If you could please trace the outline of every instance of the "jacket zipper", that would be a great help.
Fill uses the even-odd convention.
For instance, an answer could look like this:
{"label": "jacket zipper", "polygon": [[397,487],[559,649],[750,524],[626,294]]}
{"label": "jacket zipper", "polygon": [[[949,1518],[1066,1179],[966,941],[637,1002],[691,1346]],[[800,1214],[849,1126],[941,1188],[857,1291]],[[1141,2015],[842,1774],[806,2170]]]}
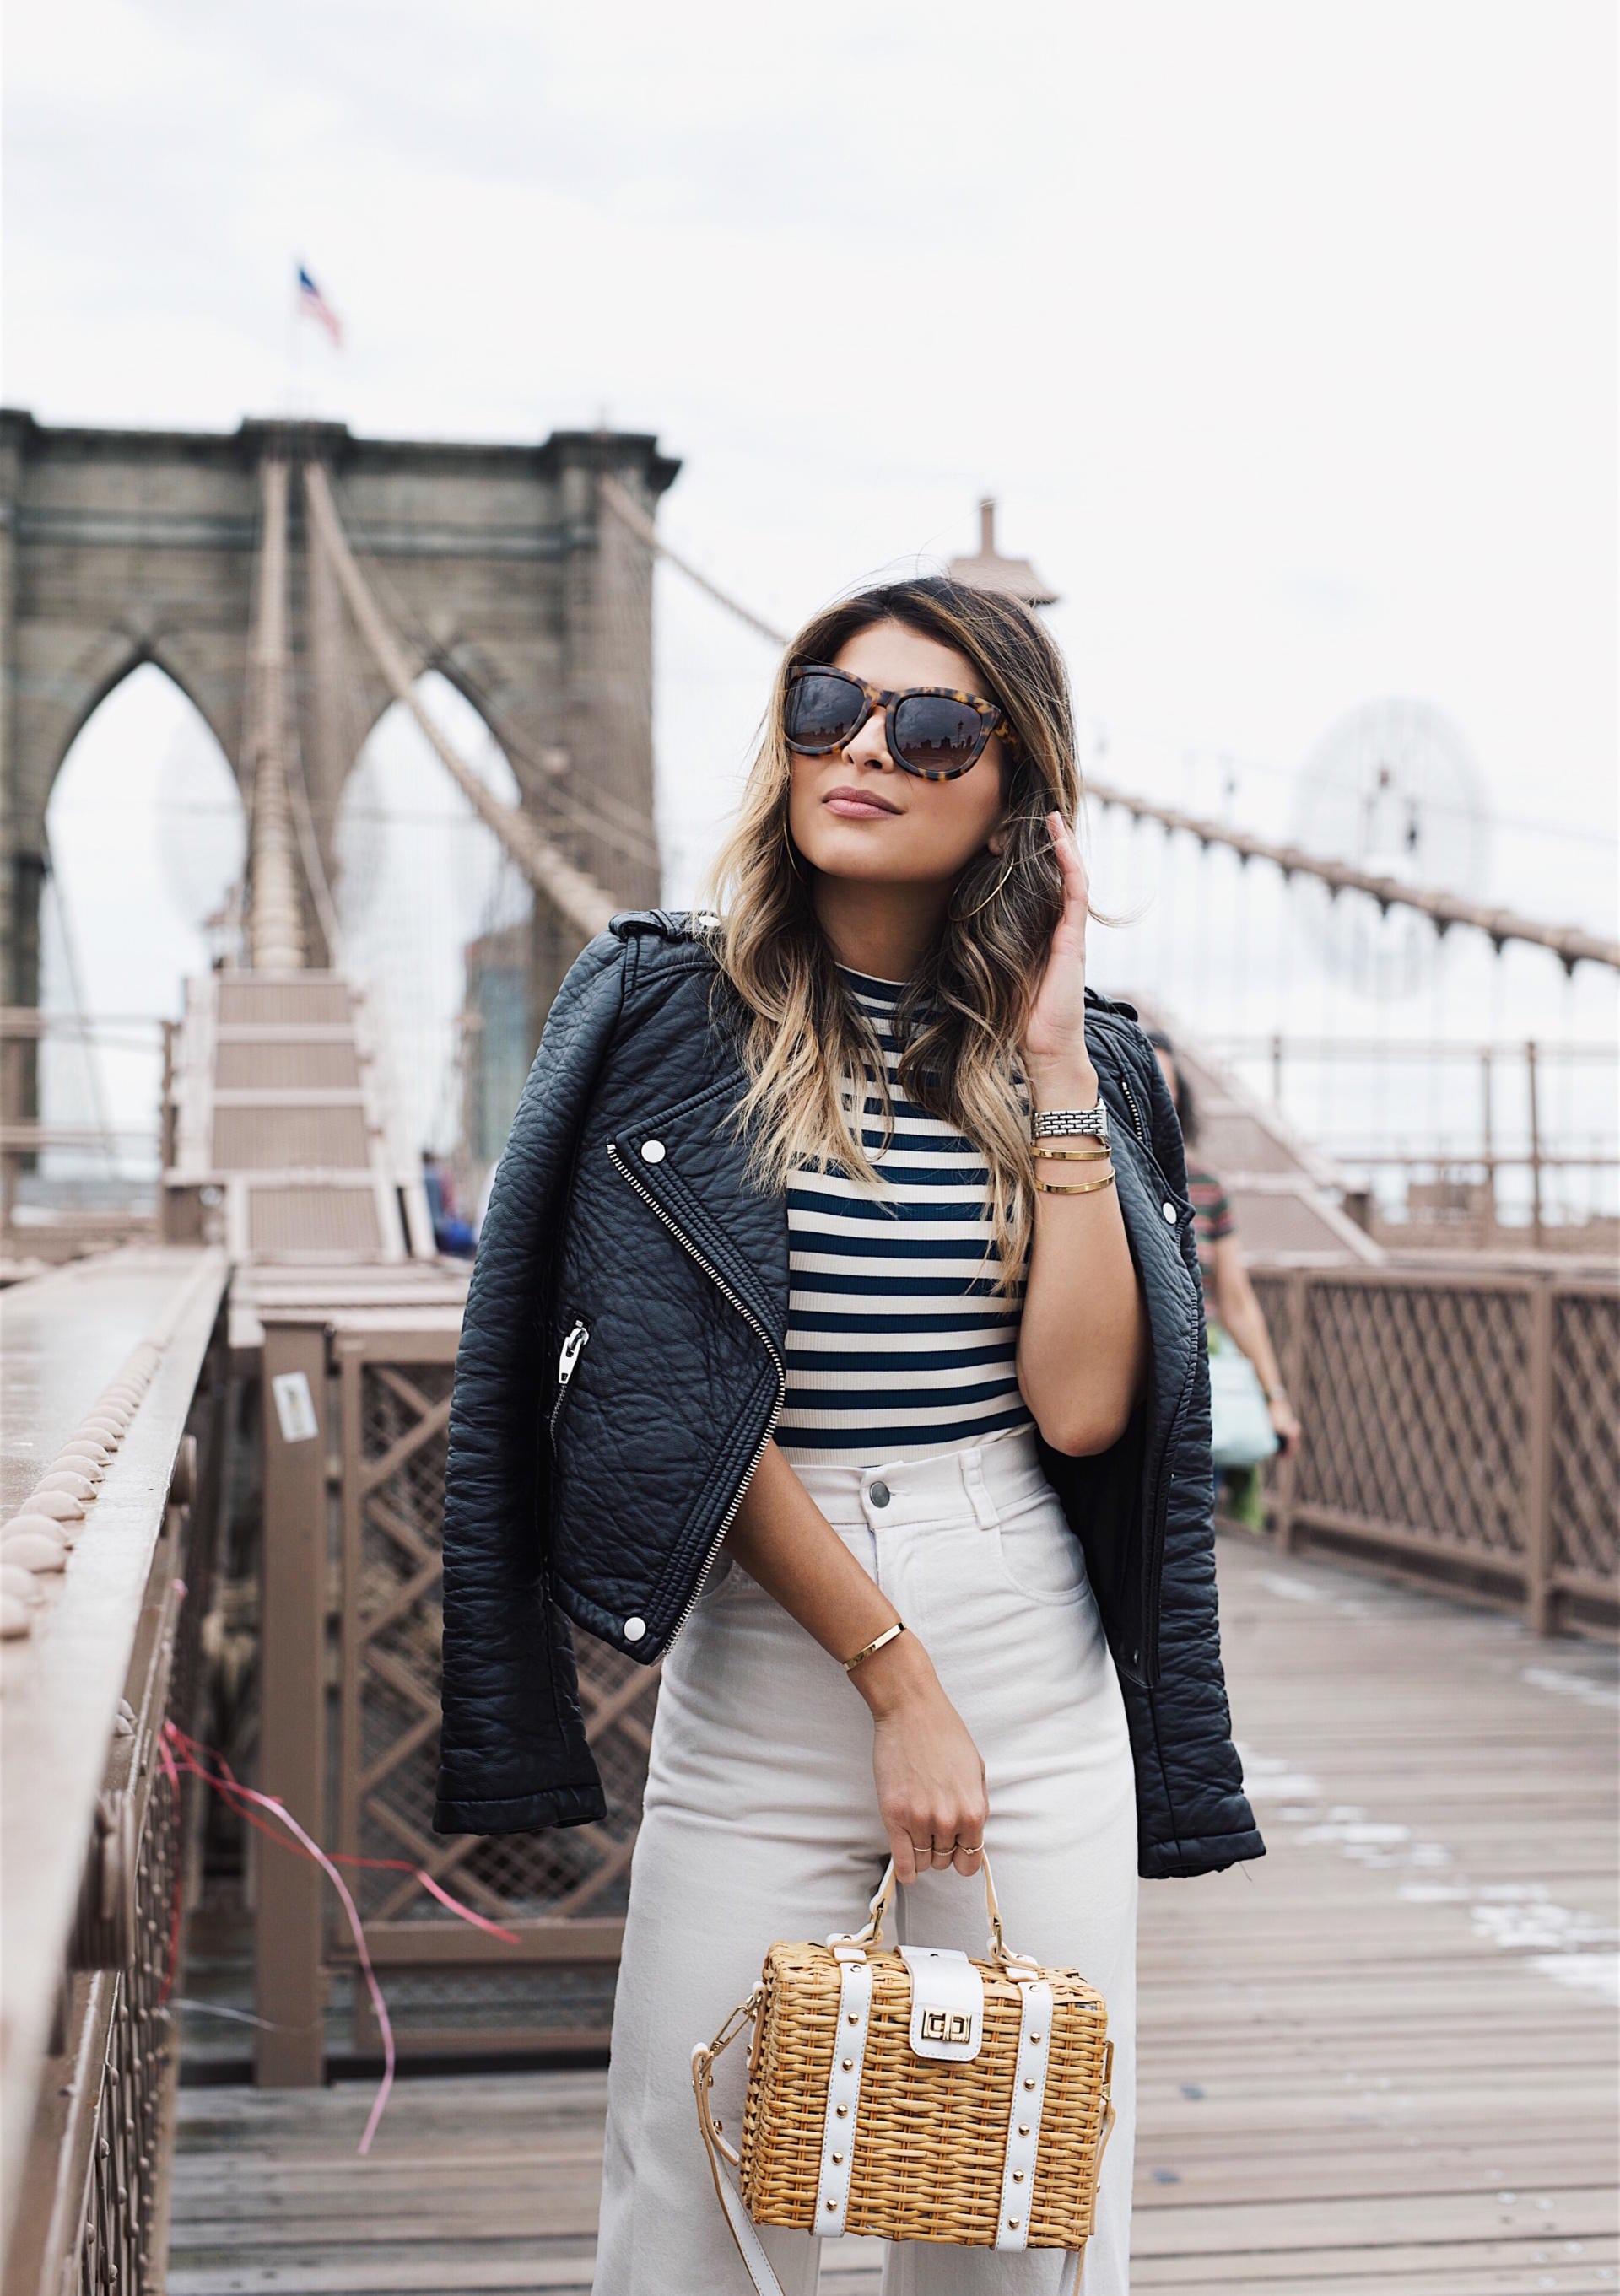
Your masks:
{"label": "jacket zipper", "polygon": [[1118,1078],[1130,1113],[1133,1128],[1141,1144],[1146,1147],[1149,1144],[1139,1107],[1122,1060]]}
{"label": "jacket zipper", "polygon": [[779,1349],[761,1322],[620,1157],[615,1142],[606,1144],[610,1161],[757,1334],[769,1357],[777,1373],[777,1390],[768,1423],[706,1554],[701,1571],[662,1650],[666,1657],[695,1608],[717,1554],[737,1512],[783,1409],[786,1387],[785,1367]]}
{"label": "jacket zipper", "polygon": [[558,1368],[558,1390],[550,1414],[548,1432],[555,1442],[559,1416],[574,1369],[583,1348],[589,1337],[588,1328],[583,1320],[575,1320],[562,1343]]}
{"label": "jacket zipper", "polygon": [[1122,1057],[1117,1073],[1117,1078],[1131,1117],[1133,1129],[1159,1185],[1169,1193],[1174,1193],[1155,1152],[1142,1112]]}

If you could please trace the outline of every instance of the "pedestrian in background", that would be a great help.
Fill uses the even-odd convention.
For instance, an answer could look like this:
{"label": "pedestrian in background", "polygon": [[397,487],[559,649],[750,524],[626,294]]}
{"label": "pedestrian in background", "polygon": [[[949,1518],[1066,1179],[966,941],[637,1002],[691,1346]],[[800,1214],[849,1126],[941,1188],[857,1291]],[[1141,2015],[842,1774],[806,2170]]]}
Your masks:
{"label": "pedestrian in background", "polygon": [[[1285,1456],[1296,1449],[1303,1431],[1287,1391],[1262,1305],[1250,1280],[1233,1210],[1223,1184],[1201,1156],[1196,1095],[1169,1036],[1160,1029],[1147,1031],[1174,1103],[1187,1151],[1188,1196],[1195,1211],[1196,1243],[1211,1332],[1212,1371],[1215,1371],[1223,1343],[1234,1344],[1251,1366],[1278,1450]],[[1263,1528],[1263,1501],[1256,1458],[1245,1464],[1221,1464],[1222,1444],[1221,1381],[1216,1377],[1214,1444],[1218,1472],[1223,1481],[1223,1511],[1255,1530]]]}

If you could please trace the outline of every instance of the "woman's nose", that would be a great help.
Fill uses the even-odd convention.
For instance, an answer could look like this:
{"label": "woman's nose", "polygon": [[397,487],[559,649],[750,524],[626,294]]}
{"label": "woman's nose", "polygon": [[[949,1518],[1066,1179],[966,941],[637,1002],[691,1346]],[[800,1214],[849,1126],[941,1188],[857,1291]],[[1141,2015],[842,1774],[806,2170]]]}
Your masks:
{"label": "woman's nose", "polygon": [[884,711],[875,710],[844,748],[844,753],[851,763],[870,766],[879,769],[893,769],[893,760],[887,746],[886,722]]}

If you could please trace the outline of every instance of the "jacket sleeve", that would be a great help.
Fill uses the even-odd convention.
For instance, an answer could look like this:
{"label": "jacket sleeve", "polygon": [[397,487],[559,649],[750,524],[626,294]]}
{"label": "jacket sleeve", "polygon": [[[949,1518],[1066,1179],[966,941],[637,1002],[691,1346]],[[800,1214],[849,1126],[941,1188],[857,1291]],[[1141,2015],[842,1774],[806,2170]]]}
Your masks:
{"label": "jacket sleeve", "polygon": [[555,998],[496,1176],[477,1250],[457,1352],[448,1429],[443,1528],[442,1727],[434,1831],[444,1833],[530,1832],[601,1819],[606,1802],[584,1729],[569,1624],[547,1593],[548,1454],[543,1441],[551,1249],[564,1214],[575,1143],[620,1013],[626,945],[605,930],[576,959]]}
{"label": "jacket sleeve", "polygon": [[[1208,1358],[1200,1309],[1198,1348],[1190,1396],[1167,1471],[1172,1477],[1166,1505],[1157,1684],[1122,1683],[1128,1704],[1139,1706],[1132,1739],[1155,1750],[1155,1760],[1139,1763],[1138,1795],[1159,1805],[1140,1830],[1143,1842],[1161,1845],[1145,1852],[1141,1871],[1186,1875],[1217,1870],[1265,1853],[1244,1786],[1240,1759],[1233,1742],[1219,1629]],[[1158,1062],[1143,1039],[1142,1081],[1148,1086],[1152,1151],[1168,1183],[1186,1198],[1186,1157],[1180,1123]],[[1182,1222],[1183,1250],[1198,1281],[1196,1236],[1190,1221]]]}

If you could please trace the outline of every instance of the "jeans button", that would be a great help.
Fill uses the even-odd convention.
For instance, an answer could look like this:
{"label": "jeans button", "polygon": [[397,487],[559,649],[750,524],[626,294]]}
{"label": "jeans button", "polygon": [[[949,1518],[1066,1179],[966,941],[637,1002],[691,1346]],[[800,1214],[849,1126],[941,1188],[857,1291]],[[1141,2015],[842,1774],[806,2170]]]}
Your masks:
{"label": "jeans button", "polygon": [[884,1507],[890,1503],[891,1494],[887,1484],[880,1480],[876,1482],[870,1487],[869,1496],[872,1505],[881,1508]]}

